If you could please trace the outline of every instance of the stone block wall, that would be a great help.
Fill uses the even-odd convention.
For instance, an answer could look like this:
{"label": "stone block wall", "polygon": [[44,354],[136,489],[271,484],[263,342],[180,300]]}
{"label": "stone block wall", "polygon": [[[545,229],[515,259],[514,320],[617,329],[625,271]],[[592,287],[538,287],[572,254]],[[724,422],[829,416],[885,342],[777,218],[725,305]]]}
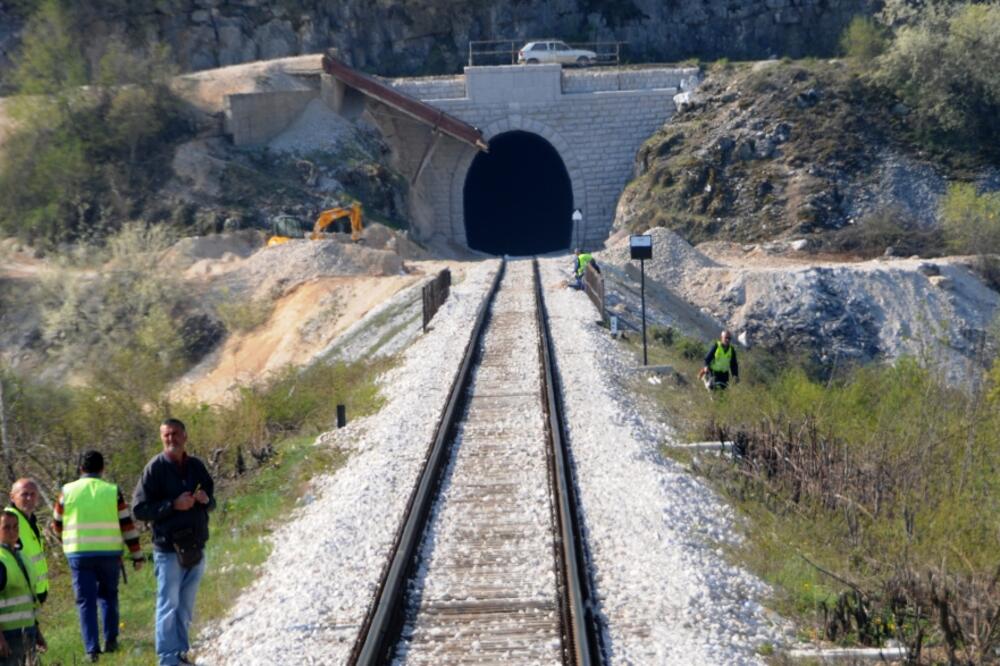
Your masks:
{"label": "stone block wall", "polygon": [[697,81],[699,74],[699,68],[660,68],[642,69],[614,69],[564,70],[562,74],[562,90],[563,94],[632,90],[675,88],[685,90],[692,80]]}
{"label": "stone block wall", "polygon": [[466,97],[465,76],[454,76],[452,77],[438,77],[385,79],[386,83],[400,92],[422,100],[451,99]]}
{"label": "stone block wall", "polygon": [[[467,98],[426,100],[434,105],[480,129],[487,140],[510,130],[534,133],[547,141],[561,154],[573,187],[574,207],[581,209],[584,220],[573,232],[571,243],[588,248],[600,247],[610,232],[618,200],[632,173],[638,148],[674,113],[673,97],[681,84],[688,85],[697,77],[697,69],[655,68],[644,70],[596,69],[570,72],[553,65],[466,68]],[[422,210],[414,216],[414,232],[420,239],[438,235],[466,244],[464,217],[464,187],[466,175],[476,153],[470,146],[444,137],[423,174],[410,193],[421,201]],[[393,127],[391,143],[397,151],[400,167],[409,174],[427,146],[426,131],[416,127]],[[566,92],[567,80],[572,91]]]}
{"label": "stone block wall", "polygon": [[227,95],[225,103],[225,130],[232,138],[234,144],[240,146],[260,145],[265,143],[288,127],[294,119],[298,117],[309,103],[321,94],[316,90],[259,92]]}

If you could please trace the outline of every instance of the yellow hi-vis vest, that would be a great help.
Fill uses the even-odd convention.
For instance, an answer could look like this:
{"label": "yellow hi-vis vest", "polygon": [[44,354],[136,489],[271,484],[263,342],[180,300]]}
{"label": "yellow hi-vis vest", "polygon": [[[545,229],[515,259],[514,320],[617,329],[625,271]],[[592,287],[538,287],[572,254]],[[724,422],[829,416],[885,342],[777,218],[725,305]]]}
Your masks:
{"label": "yellow hi-vis vest", "polygon": [[113,555],[121,555],[123,540],[118,517],[117,486],[98,478],[85,477],[63,486],[63,523],[62,542],[64,552],[68,555],[87,553],[95,553]]}
{"label": "yellow hi-vis vest", "polygon": [[730,343],[728,350],[724,350],[721,342],[717,342],[715,351],[710,368],[713,372],[722,373],[726,373],[730,372],[730,366],[733,354],[733,345]]}
{"label": "yellow hi-vis vest", "polygon": [[40,595],[46,592],[49,587],[47,562],[42,541],[35,533],[30,524],[27,517],[16,507],[9,507],[4,510],[18,516],[20,540],[22,544],[21,557],[30,571],[34,582],[36,595]]}
{"label": "yellow hi-vis vest", "polygon": [[593,260],[593,255],[589,253],[581,253],[578,258],[577,276],[582,276],[586,270],[586,266]]}
{"label": "yellow hi-vis vest", "polygon": [[36,606],[35,597],[32,591],[33,582],[25,576],[25,571],[31,571],[25,563],[23,571],[14,552],[5,546],[0,546],[0,564],[6,568],[6,585],[0,593],[0,630],[5,631],[17,630],[34,626],[36,621]]}

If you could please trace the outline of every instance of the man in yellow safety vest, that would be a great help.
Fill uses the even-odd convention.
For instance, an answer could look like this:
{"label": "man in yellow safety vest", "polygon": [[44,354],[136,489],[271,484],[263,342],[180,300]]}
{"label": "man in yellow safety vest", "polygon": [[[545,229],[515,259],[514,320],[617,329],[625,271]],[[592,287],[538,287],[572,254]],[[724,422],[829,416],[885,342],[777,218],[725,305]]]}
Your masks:
{"label": "man in yellow safety vest", "polygon": [[731,335],[729,331],[725,330],[721,332],[719,340],[712,345],[705,358],[703,367],[699,376],[707,380],[706,387],[715,390],[722,390],[727,387],[731,376],[734,381],[739,382],[739,367],[735,348],[731,341]]}
{"label": "man in yellow safety vest", "polygon": [[99,451],[90,450],[81,455],[79,469],[82,477],[64,486],[53,513],[53,528],[61,540],[70,567],[85,651],[90,662],[97,662],[101,652],[98,627],[98,605],[103,615],[104,653],[118,650],[119,615],[118,608],[118,586],[123,540],[128,547],[136,570],[141,568],[143,560],[139,545],[139,536],[134,526],[128,506],[117,486],[100,478],[104,468],[103,456]]}
{"label": "man in yellow safety vest", "polygon": [[34,593],[34,582],[28,566],[16,548],[19,536],[19,519],[10,509],[0,512],[0,664],[15,666],[34,664],[36,650],[45,651],[46,644],[37,622],[38,601]]}
{"label": "man in yellow safety vest", "polygon": [[21,557],[30,568],[35,585],[35,593],[40,603],[45,603],[49,586],[47,564],[44,544],[35,514],[40,498],[38,486],[34,480],[22,477],[15,482],[10,493],[11,505],[7,510],[17,516],[19,523],[19,530],[21,549]]}

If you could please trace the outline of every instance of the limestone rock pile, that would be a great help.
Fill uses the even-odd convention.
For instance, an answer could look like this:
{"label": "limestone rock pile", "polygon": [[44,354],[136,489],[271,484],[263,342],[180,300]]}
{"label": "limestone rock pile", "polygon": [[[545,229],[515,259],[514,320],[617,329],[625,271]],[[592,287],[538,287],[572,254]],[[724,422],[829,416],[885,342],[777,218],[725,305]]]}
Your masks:
{"label": "limestone rock pile", "polygon": [[[976,366],[981,344],[1000,309],[1000,294],[986,286],[969,266],[967,258],[953,257],[934,259],[883,259],[861,262],[811,262],[770,256],[755,246],[745,246],[745,256],[711,259],[675,235],[654,228],[653,259],[646,262],[646,278],[717,319],[751,345],[788,351],[800,351],[827,365],[913,355],[942,363],[942,370],[955,381]],[[627,241],[598,254],[597,259],[630,275]]]}
{"label": "limestone rock pile", "polygon": [[343,243],[338,240],[292,240],[276,247],[264,247],[248,258],[240,268],[226,275],[224,281],[234,292],[252,292],[258,297],[282,292],[287,288],[315,278],[357,275],[380,276],[399,275],[403,270],[403,261],[397,253],[384,250],[370,249],[360,244]]}

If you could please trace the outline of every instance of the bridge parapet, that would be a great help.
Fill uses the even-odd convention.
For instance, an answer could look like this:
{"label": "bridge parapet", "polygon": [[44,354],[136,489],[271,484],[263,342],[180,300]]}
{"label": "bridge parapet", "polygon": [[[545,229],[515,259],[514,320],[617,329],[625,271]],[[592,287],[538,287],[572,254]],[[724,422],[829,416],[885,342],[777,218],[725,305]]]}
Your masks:
{"label": "bridge parapet", "polygon": [[560,95],[669,89],[686,90],[696,87],[699,80],[699,69],[692,67],[666,67],[569,69],[554,65],[466,67],[464,76],[383,79],[387,84],[399,91],[424,101],[468,99],[487,104],[526,101],[551,101]]}
{"label": "bridge parapet", "polygon": [[445,77],[431,77],[383,79],[388,85],[400,92],[424,101],[443,99],[461,99],[466,97],[466,82],[463,74]]}
{"label": "bridge parapet", "polygon": [[629,69],[620,68],[593,70],[571,70],[567,69],[562,72],[562,94],[572,94],[620,91],[665,89],[674,88],[685,90],[695,87],[699,77],[699,68],[683,68],[657,67],[655,68]]}

